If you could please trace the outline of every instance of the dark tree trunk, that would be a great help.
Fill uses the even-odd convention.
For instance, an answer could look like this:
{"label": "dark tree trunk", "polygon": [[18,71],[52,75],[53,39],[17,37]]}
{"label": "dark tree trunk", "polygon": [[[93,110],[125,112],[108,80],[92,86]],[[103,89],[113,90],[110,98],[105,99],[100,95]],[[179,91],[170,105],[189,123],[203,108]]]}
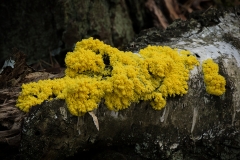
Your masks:
{"label": "dark tree trunk", "polygon": [[[67,52],[72,50],[76,42],[84,38],[92,37],[100,39],[106,43],[116,47],[118,47],[128,43],[134,38],[135,31],[138,31],[149,26],[150,17],[147,17],[144,0],[130,0],[126,2],[125,0],[97,0],[93,1],[79,0],[54,0],[50,1],[46,0],[36,1],[21,0],[23,1],[10,0],[8,1],[3,1],[0,5],[0,10],[1,14],[0,18],[1,24],[0,28],[1,32],[0,47],[0,58],[0,65],[8,57],[13,47],[17,47],[26,54],[27,54],[29,63],[35,63],[40,59],[46,59],[50,56],[48,55],[64,57]],[[134,18],[137,17],[133,23],[131,18]]]}

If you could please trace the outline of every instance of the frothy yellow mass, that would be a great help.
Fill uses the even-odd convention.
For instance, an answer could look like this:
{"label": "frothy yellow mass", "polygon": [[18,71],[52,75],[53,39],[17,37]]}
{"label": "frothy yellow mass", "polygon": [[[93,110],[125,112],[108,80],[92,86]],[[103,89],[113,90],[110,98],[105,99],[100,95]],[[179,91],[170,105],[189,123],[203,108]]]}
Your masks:
{"label": "frothy yellow mass", "polygon": [[211,59],[208,59],[203,62],[202,67],[204,75],[204,80],[206,87],[206,89],[207,93],[218,96],[222,95],[225,91],[225,89],[226,81],[224,77],[218,74],[219,70],[219,68],[217,64]]}
{"label": "frothy yellow mass", "polygon": [[187,93],[188,87],[189,72],[194,66],[199,64],[196,58],[189,51],[173,49],[166,46],[149,46],[139,51],[139,55],[131,52],[124,52],[105,44],[97,39],[89,38],[77,43],[73,52],[67,53],[65,60],[67,68],[65,72],[66,74],[65,78],[50,80],[43,80],[36,83],[23,84],[21,93],[17,102],[17,107],[24,111],[28,111],[31,107],[41,103],[46,100],[50,100],[54,97],[61,99],[65,99],[69,110],[72,114],[78,116],[97,108],[102,98],[107,107],[111,110],[118,111],[129,107],[131,103],[142,100],[149,101],[154,109],[159,110],[163,108],[166,104],[166,100],[168,96],[183,95]]}

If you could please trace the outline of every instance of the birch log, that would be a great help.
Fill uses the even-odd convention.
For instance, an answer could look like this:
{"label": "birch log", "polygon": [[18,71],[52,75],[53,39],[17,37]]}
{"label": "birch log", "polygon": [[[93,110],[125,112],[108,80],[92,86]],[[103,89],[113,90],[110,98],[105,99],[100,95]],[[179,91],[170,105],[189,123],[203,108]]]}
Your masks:
{"label": "birch log", "polygon": [[92,159],[91,151],[101,150],[101,148],[108,148],[113,147],[124,148],[128,148],[128,152],[124,149],[116,151],[125,157],[129,157],[130,153],[135,154],[142,158],[151,159],[240,159],[240,135],[239,131],[240,123],[240,30],[240,8],[235,8],[228,11],[221,11],[213,9],[199,15],[194,15],[187,21],[176,21],[164,31],[156,29],[150,29],[142,32],[131,44],[128,49],[137,52],[142,48],[148,45],[164,45],[176,48],[189,50],[198,57],[200,63],[207,58],[211,58],[219,64],[220,69],[219,73],[225,77],[226,81],[226,92],[221,96],[213,96],[206,93],[203,77],[201,65],[192,70],[189,82],[189,90],[187,94],[181,97],[168,98],[166,107],[159,111],[152,109],[148,102],[141,102],[137,104],[133,104],[127,109],[117,112],[111,111],[106,108],[103,103],[99,104],[98,109],[90,113],[80,117],[75,117],[70,114],[64,101],[56,100],[45,102],[42,105],[33,107],[24,121],[20,151],[23,159],[64,159],[67,157],[76,156],[83,157],[87,152]]}

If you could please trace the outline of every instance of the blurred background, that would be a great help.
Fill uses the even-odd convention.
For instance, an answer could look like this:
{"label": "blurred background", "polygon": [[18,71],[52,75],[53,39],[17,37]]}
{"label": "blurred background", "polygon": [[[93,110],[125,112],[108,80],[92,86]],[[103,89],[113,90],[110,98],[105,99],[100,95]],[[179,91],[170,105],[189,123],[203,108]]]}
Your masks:
{"label": "blurred background", "polygon": [[240,4],[239,0],[88,0],[37,0],[33,1],[25,0],[2,0],[0,4],[0,69],[6,59],[12,56],[12,49],[17,48],[27,55],[27,63],[32,66],[46,68],[52,67],[52,62],[57,63],[64,68],[64,58],[67,52],[72,51],[76,42],[89,37],[98,38],[106,43],[121,49],[123,45],[129,44],[138,33],[142,30],[154,27],[165,29],[176,19],[187,20],[190,14],[194,12],[202,12],[214,7],[232,7]]}

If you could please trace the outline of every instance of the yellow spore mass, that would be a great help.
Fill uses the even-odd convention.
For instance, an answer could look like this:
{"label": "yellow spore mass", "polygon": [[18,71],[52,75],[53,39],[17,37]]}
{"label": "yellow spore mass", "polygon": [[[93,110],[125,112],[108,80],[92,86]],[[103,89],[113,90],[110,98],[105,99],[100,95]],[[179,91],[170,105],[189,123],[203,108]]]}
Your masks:
{"label": "yellow spore mass", "polygon": [[219,70],[218,64],[216,64],[212,59],[208,59],[203,62],[202,67],[204,76],[204,80],[206,87],[206,89],[207,93],[218,96],[222,95],[225,92],[226,88],[225,90],[226,81],[224,77],[218,74]]}
{"label": "yellow spore mass", "polygon": [[173,49],[166,46],[149,46],[139,51],[139,55],[131,52],[124,52],[105,44],[100,40],[89,38],[77,43],[73,52],[68,52],[66,56],[65,61],[67,68],[65,72],[66,76],[64,78],[51,80],[45,80],[22,85],[22,91],[17,102],[17,107],[24,111],[28,111],[31,107],[41,103],[46,100],[52,100],[53,96],[59,99],[65,99],[69,110],[72,114],[78,116],[97,108],[99,103],[103,99],[106,106],[111,110],[118,111],[129,107],[131,103],[142,100],[149,101],[154,109],[159,110],[163,108],[166,104],[166,100],[168,96],[183,95],[187,93],[188,87],[189,72],[194,66],[199,64],[196,58],[189,51]]}

